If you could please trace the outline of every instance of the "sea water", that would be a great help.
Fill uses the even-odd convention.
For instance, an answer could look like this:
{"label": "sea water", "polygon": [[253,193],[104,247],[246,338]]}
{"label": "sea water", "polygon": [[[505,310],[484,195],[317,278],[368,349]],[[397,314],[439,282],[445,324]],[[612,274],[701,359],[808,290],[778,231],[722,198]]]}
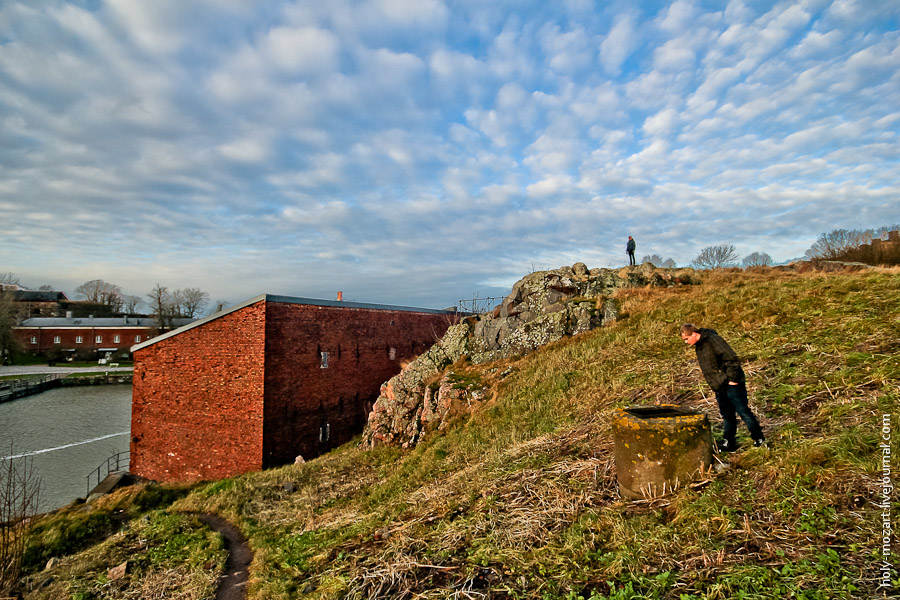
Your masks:
{"label": "sea water", "polygon": [[[110,384],[58,388],[0,404],[0,469],[6,470],[8,460],[17,461],[19,468],[25,460],[35,476],[41,478],[39,511],[43,512],[61,507],[80,497],[86,497],[88,485],[92,487],[97,484],[96,468],[102,464],[100,479],[106,475],[106,464],[109,457],[129,449],[131,410],[131,384]],[[127,457],[123,457],[125,461],[122,466],[127,469]]]}

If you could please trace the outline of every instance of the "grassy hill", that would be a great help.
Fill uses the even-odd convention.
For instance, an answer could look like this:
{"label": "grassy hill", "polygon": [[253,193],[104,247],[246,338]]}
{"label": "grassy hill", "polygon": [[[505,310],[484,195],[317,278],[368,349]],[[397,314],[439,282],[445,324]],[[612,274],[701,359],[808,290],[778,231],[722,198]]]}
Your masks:
{"label": "grassy hill", "polygon": [[[255,551],[248,597],[258,599],[317,598],[881,598],[882,529],[883,426],[894,429],[890,445],[896,456],[900,434],[900,269],[851,274],[795,274],[771,270],[705,273],[703,285],[668,289],[635,289],[618,292],[622,316],[615,324],[546,347],[524,358],[485,365],[454,364],[461,384],[490,386],[492,397],[449,430],[409,450],[385,448],[362,452],[351,444],[310,462],[204,484],[128,488],[88,505],[75,505],[37,521],[26,558],[28,598],[210,598],[225,555],[220,541],[195,517],[197,512],[216,512],[241,528]],[[636,503],[618,499],[610,422],[612,407],[667,402],[703,409],[719,425],[716,403],[702,379],[691,349],[680,340],[677,327],[685,321],[716,328],[744,359],[752,403],[773,447],[753,449],[741,424],[742,451],[725,457],[731,468],[666,496]],[[108,582],[106,569],[129,558],[131,567],[127,577]],[[63,558],[58,567],[42,570],[49,557]],[[900,562],[896,553],[887,559],[896,568]]]}

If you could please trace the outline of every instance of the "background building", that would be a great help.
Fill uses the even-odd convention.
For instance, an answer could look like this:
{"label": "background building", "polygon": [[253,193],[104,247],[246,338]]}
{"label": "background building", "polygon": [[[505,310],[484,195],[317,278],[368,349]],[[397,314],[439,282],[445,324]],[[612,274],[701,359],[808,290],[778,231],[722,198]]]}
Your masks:
{"label": "background building", "polygon": [[[155,319],[147,317],[76,317],[69,312],[66,317],[36,317],[27,319],[12,329],[20,350],[30,354],[44,356],[52,360],[91,360],[104,358],[128,360],[131,356],[130,348],[159,334],[160,330]],[[185,325],[193,319],[176,319],[176,326]]]}

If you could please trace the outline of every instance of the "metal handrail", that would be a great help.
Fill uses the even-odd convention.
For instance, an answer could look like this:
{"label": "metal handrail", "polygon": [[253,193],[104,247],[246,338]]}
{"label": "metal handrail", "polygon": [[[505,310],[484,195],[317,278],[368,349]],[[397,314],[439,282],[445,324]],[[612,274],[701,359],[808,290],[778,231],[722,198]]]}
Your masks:
{"label": "metal handrail", "polygon": [[[100,484],[103,478],[113,472],[118,472],[122,470],[120,467],[124,465],[126,473],[130,460],[130,451],[121,451],[109,457],[94,470],[86,476],[87,480],[87,489],[86,496],[90,495],[92,478],[96,475],[96,483],[94,487]],[[105,473],[101,474],[105,466]]]}
{"label": "metal handrail", "polygon": [[49,374],[38,377],[25,377],[7,380],[0,382],[0,402],[13,399],[48,389],[54,381],[65,378],[68,374]]}

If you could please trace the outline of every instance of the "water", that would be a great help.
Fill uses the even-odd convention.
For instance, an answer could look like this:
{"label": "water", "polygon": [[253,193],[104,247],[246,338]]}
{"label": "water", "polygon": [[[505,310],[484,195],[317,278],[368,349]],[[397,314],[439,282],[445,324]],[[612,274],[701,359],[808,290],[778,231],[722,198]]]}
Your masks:
{"label": "water", "polygon": [[[9,458],[32,461],[35,474],[41,478],[40,511],[54,510],[86,495],[87,476],[110,456],[129,449],[131,410],[131,385],[92,385],[60,388],[0,404],[0,468]],[[94,477],[91,485],[97,485]]]}

